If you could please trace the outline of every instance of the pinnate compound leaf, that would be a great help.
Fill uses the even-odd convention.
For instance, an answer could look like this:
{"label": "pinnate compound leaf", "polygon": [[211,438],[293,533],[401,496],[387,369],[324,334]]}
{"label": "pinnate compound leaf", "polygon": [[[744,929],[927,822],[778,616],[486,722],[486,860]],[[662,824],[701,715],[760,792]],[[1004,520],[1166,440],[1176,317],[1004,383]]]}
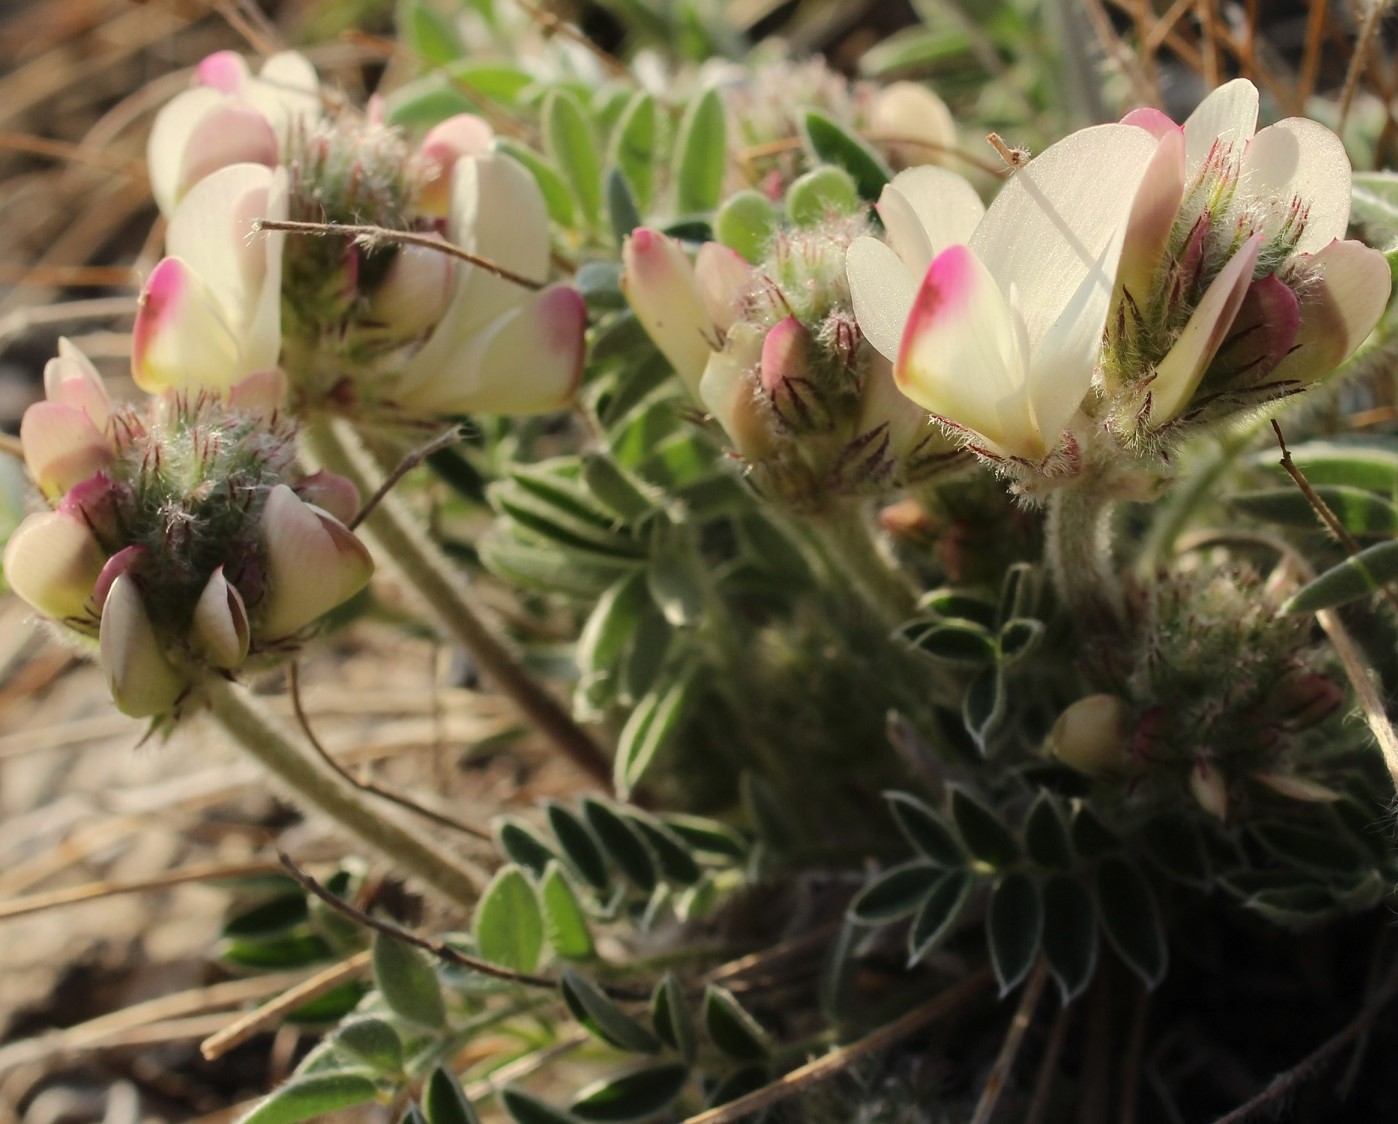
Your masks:
{"label": "pinnate compound leaf", "polygon": [[238,1124],[298,1124],[303,1121],[313,1120],[340,1109],[375,1100],[377,1087],[374,1081],[363,1073],[327,1071],[295,1077],[274,1091],[239,1120]]}
{"label": "pinnate compound leaf", "polygon": [[379,1018],[365,1017],[346,1022],[336,1030],[333,1040],[338,1049],[348,1053],[380,1073],[391,1074],[401,1070],[403,1062],[403,1052],[402,1043],[397,1032],[391,1024]]}
{"label": "pinnate compound leaf", "polygon": [[1058,811],[1053,797],[1048,792],[1041,792],[1032,805],[1025,822],[1024,835],[1026,848],[1031,858],[1042,867],[1055,870],[1066,870],[1072,865],[1074,856],[1072,846],[1066,826]]}
{"label": "pinnate compound leaf", "polygon": [[992,966],[1000,985],[1000,995],[1005,995],[1020,983],[1028,973],[1038,951],[1044,922],[1043,907],[1038,886],[1029,876],[1019,872],[1013,872],[1004,876],[992,890],[986,921],[986,931]]}
{"label": "pinnate compound leaf", "polygon": [[660,1039],[669,1047],[677,1052],[686,1063],[693,1064],[697,1051],[697,1040],[691,1012],[681,986],[673,974],[668,973],[656,987],[651,1000],[651,1016],[653,1028]]}
{"label": "pinnate compound leaf", "polygon": [[658,882],[654,861],[640,836],[612,807],[595,798],[588,797],[583,800],[584,817],[610,858],[629,880],[645,893],[653,892]]}
{"label": "pinnate compound leaf", "polygon": [[759,1025],[730,992],[719,986],[711,984],[706,989],[704,1001],[704,1020],[709,1037],[722,1053],[741,1061],[754,1061],[767,1058],[770,1049],[767,1037]]}
{"label": "pinnate compound leaf", "polygon": [[608,889],[610,878],[602,852],[591,832],[581,819],[560,804],[550,803],[547,809],[549,823],[560,844],[566,858],[591,886],[599,890]]}
{"label": "pinnate compound leaf", "polygon": [[1092,895],[1082,884],[1068,876],[1056,876],[1048,881],[1043,893],[1044,923],[1042,945],[1045,958],[1060,989],[1063,1003],[1069,1002],[1083,992],[1091,981],[1098,960],[1099,940]]}
{"label": "pinnate compound leaf", "polygon": [[644,90],[633,95],[623,111],[613,134],[610,161],[625,175],[637,204],[642,211],[648,211],[653,201],[655,154],[657,138],[657,112],[653,96]]}
{"label": "pinnate compound leaf", "polygon": [[662,1109],[677,1097],[688,1081],[689,1071],[685,1064],[667,1063],[637,1070],[614,1079],[600,1081],[584,1088],[570,1107],[576,1116],[586,1121],[609,1122],[630,1121],[650,1116]]}
{"label": "pinnate compound leaf", "polygon": [[1112,945],[1129,967],[1139,975],[1149,988],[1156,986],[1165,976],[1168,959],[1164,928],[1154,894],[1145,878],[1132,866],[1120,858],[1107,858],[1098,869],[1095,882],[1095,897],[1103,931]]}
{"label": "pinnate compound leaf", "polygon": [[373,939],[372,956],[374,981],[385,1003],[393,1013],[413,1023],[436,1029],[445,1025],[446,1013],[439,979],[433,964],[423,952],[381,932],[376,932]]}
{"label": "pinnate compound leaf", "polygon": [[907,793],[892,791],[884,794],[900,830],[925,858],[934,865],[945,868],[958,867],[965,863],[965,855],[954,833],[936,812],[923,802]]}
{"label": "pinnate compound leaf", "polygon": [[1009,866],[1020,859],[1020,849],[1014,835],[997,814],[960,788],[952,788],[950,802],[953,819],[963,842],[970,853],[977,859],[997,868]]}
{"label": "pinnate compound leaf", "polygon": [[572,1014],[590,1033],[620,1050],[633,1053],[653,1054],[659,1052],[662,1042],[647,1029],[622,1010],[618,1004],[570,968],[565,970],[559,987]]}
{"label": "pinnate compound leaf", "polygon": [[953,930],[969,901],[976,881],[968,871],[951,869],[940,876],[925,897],[909,929],[909,966],[920,962],[930,955]]}
{"label": "pinnate compound leaf", "polygon": [[536,891],[528,876],[517,866],[509,864],[499,870],[484,891],[476,909],[473,925],[477,949],[482,958],[521,973],[531,973],[537,966],[543,949],[544,923]]}
{"label": "pinnate compound leaf", "polygon": [[849,917],[865,925],[881,925],[906,917],[916,912],[927,894],[937,882],[942,872],[927,862],[916,861],[894,867],[884,872],[857,893],[849,906]]}
{"label": "pinnate compound leaf", "polygon": [[479,1118],[454,1074],[444,1066],[439,1065],[433,1070],[426,1083],[422,1097],[422,1108],[428,1124],[479,1124]]}

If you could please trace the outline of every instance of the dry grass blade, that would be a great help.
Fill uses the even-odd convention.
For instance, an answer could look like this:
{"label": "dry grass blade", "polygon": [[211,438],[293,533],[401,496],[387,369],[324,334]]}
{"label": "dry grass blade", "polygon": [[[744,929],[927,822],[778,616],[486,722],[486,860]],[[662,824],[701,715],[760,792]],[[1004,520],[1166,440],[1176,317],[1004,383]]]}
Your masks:
{"label": "dry grass blade", "polygon": [[279,1021],[284,1015],[359,976],[370,963],[371,952],[364,950],[293,986],[283,993],[213,1034],[201,1043],[200,1050],[206,1060],[214,1061],[255,1035]]}
{"label": "dry grass blade", "polygon": [[26,915],[62,906],[127,894],[147,892],[195,882],[237,878],[280,872],[279,865],[268,862],[253,862],[238,864],[212,864],[173,870],[147,879],[124,882],[96,882],[7,901],[0,901],[0,920]]}
{"label": "dry grass blade", "polygon": [[1019,1053],[1026,1033],[1031,1023],[1048,977],[1048,963],[1041,958],[1037,963],[1025,986],[1021,1000],[1010,1023],[999,1054],[987,1078],[980,1098],[969,1124],[989,1124],[993,1116]]}

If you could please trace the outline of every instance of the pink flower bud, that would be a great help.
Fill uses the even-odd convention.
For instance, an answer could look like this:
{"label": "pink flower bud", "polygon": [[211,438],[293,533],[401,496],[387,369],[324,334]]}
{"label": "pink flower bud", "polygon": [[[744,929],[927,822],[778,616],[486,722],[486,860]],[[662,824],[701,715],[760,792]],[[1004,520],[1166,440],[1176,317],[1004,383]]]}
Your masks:
{"label": "pink flower bud", "polygon": [[751,324],[739,323],[730,331],[724,349],[711,355],[698,386],[699,397],[727,433],[740,455],[750,464],[760,463],[775,451],[776,445],[771,409],[759,390],[756,369],[762,346],[761,332]]}
{"label": "pink flower bud", "polygon": [[113,700],[120,711],[132,717],[148,717],[170,712],[187,687],[185,681],[173,668],[163,652],[135,581],[132,577],[124,575],[117,578],[107,594],[99,629],[100,660]]}
{"label": "pink flower bud", "polygon": [[1118,775],[1131,771],[1134,765],[1129,749],[1135,720],[1133,710],[1125,700],[1112,695],[1097,694],[1080,699],[1065,710],[1055,723],[1047,742],[1048,751],[1071,768],[1090,775]]}
{"label": "pink flower bud", "polygon": [[55,620],[84,617],[95,583],[106,561],[105,556],[92,534],[82,522],[67,513],[55,511],[28,516],[13,532],[4,550],[3,566],[6,579],[14,592],[40,613]]}
{"label": "pink flower bud", "polygon": [[44,372],[45,397],[48,401],[83,411],[95,429],[105,433],[111,413],[110,400],[102,378],[88,358],[65,337],[58,340],[58,355],[47,362]]}
{"label": "pink flower bud", "polygon": [[348,525],[357,515],[361,505],[361,497],[355,484],[345,477],[325,470],[321,470],[300,480],[293,489],[303,502],[308,503],[327,512],[342,523]]}
{"label": "pink flower bud", "polygon": [[100,615],[104,608],[108,596],[113,585],[119,577],[135,574],[140,568],[143,561],[149,557],[149,551],[145,546],[137,544],[125,547],[109,558],[95,581],[92,592],[93,603]]}
{"label": "pink flower bud", "polygon": [[490,152],[494,137],[493,130],[482,118],[469,114],[459,114],[441,122],[429,131],[419,149],[417,159],[419,182],[416,205],[424,214],[446,219],[451,207],[453,174],[458,160]]}
{"label": "pink flower bud", "polygon": [[196,646],[212,666],[230,670],[240,666],[248,655],[250,643],[250,629],[246,610],[240,592],[224,577],[224,567],[220,566],[210,578],[195,607],[193,622],[193,639]]}
{"label": "pink flower bud", "polygon": [[262,524],[266,570],[266,593],[261,606],[257,631],[271,640],[292,636],[353,596],[367,583],[373,571],[373,562],[365,546],[333,516],[301,501],[286,484],[274,486],[263,510]]}
{"label": "pink flower bud", "polygon": [[715,341],[716,327],[701,298],[693,267],[678,242],[654,230],[638,227],[623,247],[622,291],[647,333],[691,392],[695,393]]}
{"label": "pink flower bud", "polygon": [[112,543],[117,540],[122,530],[119,508],[129,493],[129,488],[118,484],[103,473],[97,473],[69,489],[57,506],[57,510],[81,522],[102,542]]}
{"label": "pink flower bud", "polygon": [[888,84],[877,95],[871,116],[870,129],[878,140],[882,141],[895,163],[904,166],[942,162],[956,146],[957,139],[954,121],[947,105],[935,92],[920,83],[900,81]]}
{"label": "pink flower bud", "polygon": [[812,351],[812,339],[808,330],[793,316],[788,316],[773,327],[767,334],[763,344],[760,366],[760,377],[762,388],[769,398],[776,400],[782,392],[783,385],[793,380],[804,380],[808,377]]}

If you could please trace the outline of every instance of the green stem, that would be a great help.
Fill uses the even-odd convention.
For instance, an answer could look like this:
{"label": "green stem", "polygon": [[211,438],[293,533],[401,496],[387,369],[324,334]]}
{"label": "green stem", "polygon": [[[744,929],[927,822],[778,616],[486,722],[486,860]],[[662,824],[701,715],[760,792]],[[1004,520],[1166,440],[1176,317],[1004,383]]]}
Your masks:
{"label": "green stem", "polygon": [[[607,754],[525,667],[512,647],[474,607],[472,598],[460,574],[400,500],[390,492],[365,516],[363,526],[431,610],[433,620],[443,632],[469,651],[480,668],[509,696],[537,729],[601,786],[611,788],[611,766]],[[312,455],[321,466],[352,480],[365,497],[375,493],[382,475],[345,423],[321,418],[303,428],[303,436]]]}
{"label": "green stem", "polygon": [[891,625],[900,624],[914,611],[915,599],[912,590],[894,570],[877,545],[860,505],[852,503],[842,504],[836,502],[808,523],[838,577],[842,575],[868,603]]}
{"label": "green stem", "polygon": [[372,807],[350,783],[314,760],[278,720],[268,713],[246,690],[218,676],[210,675],[200,684],[200,692],[217,719],[244,750],[274,774],[299,797],[458,906],[470,909],[481,893],[478,879],[446,854],[434,848]]}
{"label": "green stem", "polygon": [[1112,500],[1088,478],[1077,484],[1061,488],[1049,495],[1046,530],[1046,557],[1054,584],[1064,605],[1085,631],[1119,631],[1124,622],[1124,595],[1112,555],[1111,525],[1114,508]]}

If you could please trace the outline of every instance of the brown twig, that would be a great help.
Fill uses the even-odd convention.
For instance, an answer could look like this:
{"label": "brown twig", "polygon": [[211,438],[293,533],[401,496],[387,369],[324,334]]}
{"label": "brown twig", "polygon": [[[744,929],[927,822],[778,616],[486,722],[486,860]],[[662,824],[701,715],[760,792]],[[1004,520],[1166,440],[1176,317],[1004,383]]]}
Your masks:
{"label": "brown twig", "polygon": [[[1333,511],[1319,495],[1293,461],[1279,425],[1274,418],[1271,424],[1282,452],[1280,463],[1330,532],[1351,556],[1359,554],[1362,550],[1358,543],[1343,525]],[[1385,585],[1380,588],[1381,593],[1394,609],[1398,612],[1398,596],[1389,586]]]}
{"label": "brown twig", "polygon": [[0,902],[0,920],[26,915],[57,907],[122,895],[163,889],[192,882],[245,877],[276,872],[279,868],[274,864],[264,861],[235,864],[210,864],[173,870],[151,878],[122,882],[96,882]]}
{"label": "brown twig", "polygon": [[380,241],[412,245],[446,254],[480,268],[502,279],[533,291],[538,291],[545,287],[545,283],[524,276],[443,240],[415,232],[397,231],[374,225],[305,222],[259,218],[252,225],[253,232],[274,231],[321,236],[334,235],[351,237],[367,248]]}
{"label": "brown twig", "polygon": [[994,974],[987,966],[884,1026],[847,1046],[839,1048],[789,1072],[774,1082],[725,1104],[687,1118],[682,1124],[729,1124],[779,1103],[837,1075],[865,1056],[890,1047],[929,1024],[959,1009],[965,1002],[990,985]]}
{"label": "brown twig", "polygon": [[1324,40],[1329,0],[1312,0],[1309,6],[1305,41],[1297,94],[1297,104],[1293,107],[1300,113],[1315,90],[1318,76],[1322,45]]}
{"label": "brown twig", "polygon": [[89,164],[99,168],[143,179],[147,176],[141,161],[84,145],[35,136],[11,131],[0,131],[0,149],[48,157],[67,162]]}
{"label": "brown twig", "polygon": [[1039,1066],[1031,1102],[1024,1124],[1042,1124],[1047,1114],[1057,1068],[1067,1037],[1067,1033],[1078,1009],[1076,1005],[1071,1004],[1060,1009],[1052,1025]]}
{"label": "brown twig", "polygon": [[45,287],[135,287],[140,283],[135,271],[127,267],[111,266],[82,266],[37,264],[32,266],[0,264],[0,283],[8,284]]}
{"label": "brown twig", "polygon": [[364,504],[347,525],[350,530],[355,530],[401,479],[435,453],[459,443],[463,435],[460,426],[453,426],[449,430],[405,455]]}
{"label": "brown twig", "polygon": [[293,660],[288,666],[288,693],[297,722],[312,748],[328,767],[361,790],[377,796],[433,822],[477,839],[488,841],[492,838],[489,832],[442,813],[432,810],[397,792],[380,786],[374,782],[360,779],[344,768],[336,758],[330,754],[315,734],[303,705],[300,690],[299,665]]}
{"label": "brown twig", "polygon": [[1347,72],[1342,92],[1336,132],[1342,135],[1350,113],[1359,81],[1367,67],[1369,59],[1379,28],[1380,20],[1387,5],[1381,0],[1368,0],[1368,6]]}
{"label": "brown twig", "polygon": [[1027,981],[1021,1000],[1010,1022],[999,1054],[988,1076],[969,1124],[988,1124],[992,1118],[1023,1043],[1024,1036],[1032,1020],[1048,977],[1048,966],[1046,960],[1040,958]]}
{"label": "brown twig", "polygon": [[371,953],[365,949],[297,984],[205,1039],[200,1045],[201,1054],[208,1061],[216,1060],[277,1021],[285,1014],[316,999],[359,975],[370,963]]}
{"label": "brown twig", "polygon": [[[504,981],[541,989],[558,990],[560,980],[551,977],[519,972],[464,954],[440,941],[426,937],[395,924],[372,916],[354,907],[328,890],[302,869],[286,853],[278,852],[279,859],[284,869],[304,888],[324,903],[360,925],[423,951],[447,963]],[[611,998],[641,1002],[649,999],[649,993],[598,985]]]}

